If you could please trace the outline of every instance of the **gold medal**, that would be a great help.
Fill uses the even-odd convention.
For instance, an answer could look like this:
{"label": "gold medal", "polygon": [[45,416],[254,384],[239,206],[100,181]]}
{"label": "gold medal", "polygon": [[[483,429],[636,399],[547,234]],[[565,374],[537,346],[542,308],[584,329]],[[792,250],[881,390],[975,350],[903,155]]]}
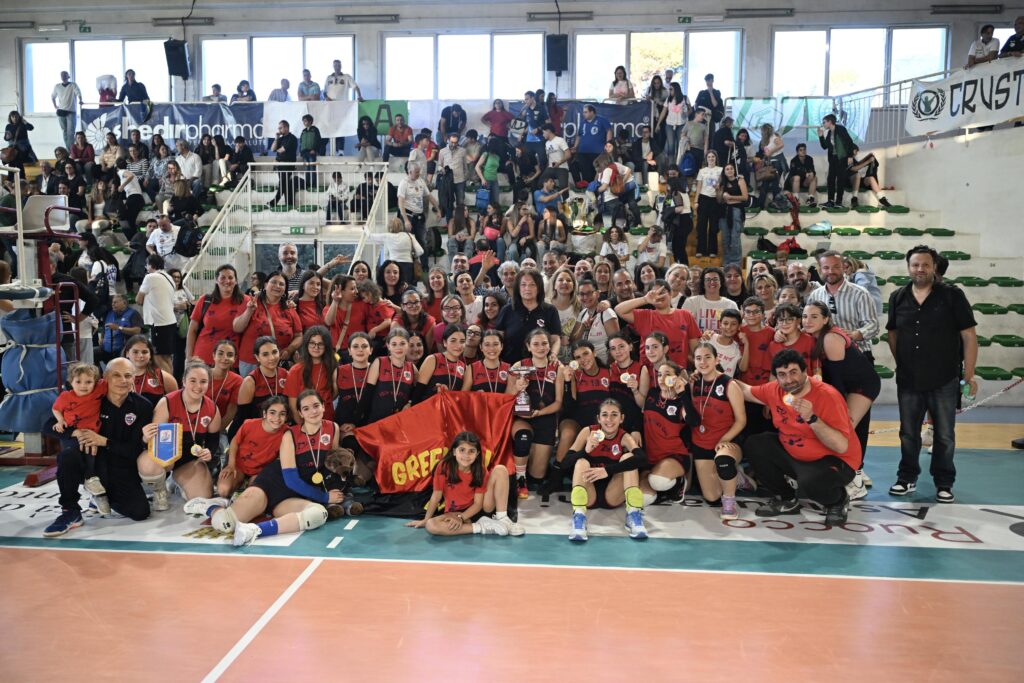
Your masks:
{"label": "gold medal", "polygon": [[792,394],[788,393],[784,395],[783,402],[788,406],[792,406],[795,400],[795,398]]}
{"label": "gold medal", "polygon": [[313,484],[318,485],[322,484],[324,481],[324,476],[318,471],[312,475],[311,480]]}
{"label": "gold medal", "polygon": [[202,447],[197,444],[193,444],[189,452],[194,456],[198,457],[202,451]]}

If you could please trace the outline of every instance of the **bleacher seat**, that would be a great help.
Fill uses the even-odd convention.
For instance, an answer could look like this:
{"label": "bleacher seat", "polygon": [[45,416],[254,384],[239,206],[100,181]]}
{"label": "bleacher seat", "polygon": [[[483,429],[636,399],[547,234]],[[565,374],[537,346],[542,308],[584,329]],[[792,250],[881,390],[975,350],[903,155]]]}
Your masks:
{"label": "bleacher seat", "polygon": [[993,366],[977,366],[975,370],[976,375],[986,380],[993,381],[1000,381],[1011,380],[1013,377],[1012,373],[1002,368]]}

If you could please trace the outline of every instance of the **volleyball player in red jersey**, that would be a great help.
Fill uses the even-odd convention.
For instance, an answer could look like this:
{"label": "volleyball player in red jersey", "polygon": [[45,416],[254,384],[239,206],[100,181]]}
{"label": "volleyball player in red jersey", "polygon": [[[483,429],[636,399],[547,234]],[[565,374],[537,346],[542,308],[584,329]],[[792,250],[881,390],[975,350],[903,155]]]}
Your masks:
{"label": "volleyball player in red jersey", "polygon": [[[645,295],[620,303],[616,306],[615,313],[632,326],[644,340],[653,332],[657,331],[665,335],[668,341],[667,356],[679,365],[685,367],[688,363],[693,351],[702,335],[696,319],[690,311],[671,307],[671,286],[664,279],[656,279],[650,285]],[[653,309],[640,309],[645,305],[652,305]],[[641,351],[641,360],[646,355]]]}
{"label": "volleyball player in red jersey", "polygon": [[245,420],[231,441],[228,452],[228,461],[218,478],[216,492],[220,499],[197,498],[186,503],[185,510],[187,514],[204,515],[211,505],[218,504],[227,507],[232,494],[244,484],[251,484],[264,467],[278,458],[289,412],[286,398],[282,396],[272,396],[261,403],[262,417]]}
{"label": "volleyball player in red jersey", "polygon": [[376,359],[372,362],[367,374],[366,391],[363,396],[362,414],[367,415],[367,422],[373,422],[395,414],[409,405],[416,377],[416,370],[413,364],[406,360],[409,344],[409,333],[403,328],[397,327],[388,334],[387,343],[387,355]]}
{"label": "volleyball player in red jersey", "polygon": [[372,352],[372,343],[370,337],[364,332],[356,332],[349,336],[348,355],[352,362],[338,366],[336,382],[338,394],[335,416],[335,422],[342,426],[349,425],[352,429],[367,424],[359,408],[365,391]]}
{"label": "volleyball player in red jersey", "polygon": [[738,466],[742,453],[738,445],[733,442],[746,425],[746,414],[742,390],[732,379],[717,369],[717,353],[713,345],[703,341],[694,352],[695,371],[690,379],[690,390],[694,408],[700,420],[699,426],[692,432],[693,440],[692,448],[697,476],[704,499],[710,504],[721,502],[721,519],[726,520],[738,519],[735,494],[740,473]]}
{"label": "volleyball player in red jersey", "polygon": [[280,354],[276,341],[272,336],[259,337],[254,344],[254,354],[258,364],[256,369],[244,377],[239,389],[237,401],[238,405],[234,421],[229,432],[229,438],[233,438],[238,429],[245,420],[258,417],[259,407],[265,399],[277,395],[284,395],[288,372],[279,366]]}
{"label": "volleyball player in red jersey", "polygon": [[624,427],[638,443],[642,443],[642,428],[643,420],[641,407],[649,390],[650,376],[642,362],[631,359],[632,345],[621,332],[610,336],[608,342],[609,355],[611,359],[609,366],[611,385],[610,389],[611,397],[618,401],[624,416]]}
{"label": "volleyball player in red jersey", "polygon": [[780,304],[775,308],[776,322],[776,330],[772,341],[769,345],[768,354],[770,360],[780,351],[787,349],[795,350],[803,356],[807,367],[807,374],[820,376],[820,364],[813,357],[816,341],[811,335],[804,332],[800,329],[802,318],[802,310],[794,304]]}
{"label": "volleyball player in red jersey", "polygon": [[653,385],[656,374],[656,369],[663,361],[667,360],[668,340],[664,334],[656,331],[648,334],[643,340],[643,348],[644,352],[641,356],[641,361],[647,371],[649,379],[649,386]]}
{"label": "volleyball player in red jersey", "polygon": [[126,343],[123,352],[124,357],[131,361],[135,369],[134,386],[134,391],[146,398],[155,406],[164,396],[178,389],[177,381],[170,373],[166,373],[156,365],[154,348],[147,335],[133,335]]}
{"label": "volleyball player in red jersey", "polygon": [[176,423],[182,425],[181,456],[172,464],[164,466],[145,452],[138,457],[138,469],[143,482],[153,489],[153,511],[168,510],[168,493],[166,485],[167,468],[172,469],[172,480],[181,490],[186,501],[196,497],[208,496],[213,488],[208,464],[220,450],[219,437],[221,418],[215,403],[207,395],[210,379],[210,368],[201,362],[188,362],[183,373],[183,388],[167,395],[158,402],[153,412],[153,422],[143,428],[143,437],[148,444],[155,437],[159,424]]}
{"label": "volleyball player in red jersey", "polygon": [[578,341],[572,347],[573,362],[562,368],[566,383],[566,391],[563,402],[564,406],[562,413],[563,417],[559,425],[559,441],[554,465],[549,472],[544,490],[545,494],[561,489],[563,476],[572,472],[564,472],[561,466],[572,444],[582,427],[596,424],[601,403],[610,397],[611,375],[608,369],[599,364],[593,344],[588,341]]}
{"label": "volleyball player in red jersey", "polygon": [[297,396],[303,391],[309,389],[317,391],[324,406],[325,420],[334,421],[334,400],[336,393],[335,385],[337,368],[337,358],[331,346],[330,330],[323,326],[315,326],[305,331],[302,336],[302,340],[296,354],[297,363],[289,369],[284,393],[289,397],[289,402],[295,423],[300,422],[297,401]]}
{"label": "volleyball player in red jersey", "polygon": [[431,354],[423,360],[419,369],[417,385],[414,392],[413,403],[418,403],[428,399],[439,392],[461,390],[466,376],[466,362],[461,358],[466,339],[466,334],[463,325],[450,324],[445,327],[442,338],[443,352]]}
{"label": "volleyball player in red jersey", "polygon": [[221,340],[214,348],[214,365],[211,369],[211,378],[208,395],[215,403],[220,412],[223,425],[231,425],[237,410],[238,394],[243,378],[233,371],[237,358],[237,350],[233,341],[227,340]]}
{"label": "volleyball player in red jersey", "polygon": [[640,484],[646,506],[656,503],[659,494],[672,497],[685,495],[687,479],[692,469],[692,458],[687,442],[690,438],[689,429],[697,424],[698,418],[692,404],[687,384],[688,378],[685,370],[673,362],[667,360],[658,366],[656,381],[646,397],[644,413],[644,425],[645,447],[650,467],[649,471],[642,475]]}
{"label": "volleyball player in red jersey", "polygon": [[[302,423],[283,430],[279,458],[265,466],[252,484],[229,506],[211,505],[205,513],[211,517],[211,526],[220,532],[233,534],[233,545],[238,546],[248,545],[259,537],[317,529],[327,521],[327,506],[344,502],[343,485],[337,476],[326,468],[327,455],[338,446],[340,430],[335,423],[324,419],[324,407],[318,392],[306,389],[297,397]],[[255,524],[248,522],[263,513],[273,514],[273,519]]]}
{"label": "volleyball player in red jersey", "polygon": [[[470,432],[460,432],[455,438],[451,446],[434,469],[432,481],[433,491],[423,519],[409,522],[405,526],[426,529],[432,535],[450,536],[475,533],[519,536],[525,533],[523,527],[509,518],[507,514],[509,474],[503,465],[495,465],[489,473],[484,470],[482,448],[478,437]],[[444,513],[434,516],[443,498]],[[488,515],[492,512],[496,513],[493,518]]]}
{"label": "volleyball player in red jersey", "polygon": [[480,352],[483,358],[471,364],[464,379],[463,391],[480,391],[501,394],[506,393],[511,364],[500,360],[500,356],[503,346],[503,336],[501,331],[491,329],[483,331],[480,346]]}
{"label": "volleyball player in red jersey", "polygon": [[[536,479],[544,478],[556,436],[558,414],[562,406],[564,389],[559,362],[549,362],[551,346],[547,332],[541,328],[535,328],[527,334],[525,342],[528,357],[515,363],[509,371],[516,378],[507,385],[506,394],[516,395],[525,390],[530,400],[532,411],[527,415],[517,415],[512,423],[513,453],[515,460],[518,495],[519,499],[528,499],[527,472]],[[515,375],[515,370],[520,367],[534,369],[530,375]]]}
{"label": "volleyball player in red jersey", "polygon": [[352,335],[358,332],[366,333],[366,318],[367,304],[358,297],[356,282],[352,277],[345,275],[337,275],[331,283],[331,302],[323,311],[324,321],[331,331],[333,347],[338,353],[349,347],[349,341]]}
{"label": "volleyball player in red jersey", "polygon": [[639,488],[638,470],[647,464],[646,454],[629,434],[622,428],[623,418],[621,409],[616,399],[606,399],[600,406],[597,424],[583,428],[572,445],[567,462],[571,462],[573,486],[570,498],[573,507],[572,528],[569,539],[575,541],[587,541],[586,510],[592,507],[615,508],[622,504],[626,505],[626,524],[630,537],[641,540],[648,537],[643,520],[643,496]]}

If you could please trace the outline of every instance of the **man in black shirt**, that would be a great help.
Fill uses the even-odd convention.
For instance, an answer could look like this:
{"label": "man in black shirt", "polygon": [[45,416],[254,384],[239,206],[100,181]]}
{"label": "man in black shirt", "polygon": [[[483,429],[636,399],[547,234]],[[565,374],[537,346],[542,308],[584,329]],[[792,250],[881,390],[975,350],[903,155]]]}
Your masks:
{"label": "man in black shirt", "polygon": [[816,204],[817,181],[813,158],[807,155],[807,147],[805,143],[799,143],[796,147],[797,154],[791,159],[789,173],[788,182],[791,192],[799,198],[802,189],[806,188],[808,194],[807,203],[810,207]]}
{"label": "man in black shirt", "polygon": [[921,430],[926,411],[930,416],[935,431],[930,470],[937,490],[936,501],[950,504],[955,500],[952,491],[956,473],[953,463],[955,444],[955,414],[961,390],[968,390],[972,396],[977,394],[977,382],[974,376],[978,345],[975,320],[969,303],[961,290],[936,279],[937,252],[928,246],[916,246],[906,254],[911,283],[893,292],[889,299],[888,342],[896,362],[897,395],[900,414],[901,459],[896,482],[889,490],[891,495],[903,496],[915,491],[920,468]]}
{"label": "man in black shirt", "polygon": [[712,136],[711,146],[715,151],[718,156],[718,161],[720,166],[724,166],[729,160],[736,161],[734,152],[736,148],[732,129],[734,121],[731,117],[724,117],[721,121],[720,125]]}
{"label": "man in black shirt", "polygon": [[[699,92],[694,103],[694,108],[705,107],[710,110],[711,114],[707,121],[708,129],[709,134],[713,134],[716,126],[723,118],[725,114],[725,108],[720,91],[714,88],[714,75],[710,73],[705,76],[706,88]],[[725,161],[723,157],[720,161]]]}
{"label": "man in black shirt", "polygon": [[[109,361],[106,369],[107,393],[100,401],[100,432],[79,428],[72,433],[79,443],[64,450],[58,455],[57,478],[60,495],[61,514],[44,532],[44,536],[51,537],[62,535],[84,523],[81,515],[79,486],[85,482],[85,458],[95,458],[95,471],[106,492],[106,497],[113,511],[138,522],[149,517],[150,510],[138,471],[137,459],[144,451],[143,428],[152,421],[152,407],[148,400],[134,392],[134,367],[127,359],[119,358]],[[84,452],[88,448],[96,448],[95,457]]]}
{"label": "man in black shirt", "polygon": [[234,149],[229,152],[226,156],[224,170],[224,175],[229,179],[224,183],[224,187],[229,188],[236,186],[238,182],[248,169],[249,164],[253,163],[254,159],[251,149],[247,146],[245,138],[241,136],[237,136],[234,141]]}
{"label": "man in black shirt", "polygon": [[279,164],[276,169],[279,173],[279,181],[277,191],[274,198],[267,206],[274,207],[283,194],[287,205],[293,204],[296,190],[296,185],[299,180],[295,173],[296,167],[288,164],[293,164],[297,161],[298,140],[290,131],[290,127],[288,121],[279,121],[277,136],[269,151],[276,153],[276,160]]}
{"label": "man in black shirt", "polygon": [[125,73],[125,82],[117,98],[117,102],[140,103],[150,100],[148,93],[144,84],[135,80],[135,71],[129,68]]}
{"label": "man in black shirt", "polygon": [[1024,16],[1019,16],[1015,19],[1014,26],[1015,33],[1008,38],[999,53],[999,58],[1014,57],[1019,57],[1024,55]]}

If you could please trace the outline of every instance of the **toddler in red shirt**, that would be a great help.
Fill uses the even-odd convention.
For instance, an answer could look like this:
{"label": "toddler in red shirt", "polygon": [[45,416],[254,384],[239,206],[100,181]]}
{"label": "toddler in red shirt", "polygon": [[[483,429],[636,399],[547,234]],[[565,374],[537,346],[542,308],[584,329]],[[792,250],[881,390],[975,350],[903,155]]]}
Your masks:
{"label": "toddler in red shirt", "polygon": [[[107,384],[101,377],[99,368],[90,364],[80,363],[69,367],[69,379],[72,389],[61,392],[52,407],[55,423],[52,430],[61,436],[62,446],[74,445],[68,433],[73,437],[75,430],[90,430],[99,433],[100,425],[100,406],[102,397],[106,394]],[[87,491],[94,496],[97,507],[102,514],[108,514],[110,509],[105,489],[96,473],[94,457],[85,457],[84,462],[84,485]],[[89,446],[84,449],[85,455],[97,456],[97,446]]]}

